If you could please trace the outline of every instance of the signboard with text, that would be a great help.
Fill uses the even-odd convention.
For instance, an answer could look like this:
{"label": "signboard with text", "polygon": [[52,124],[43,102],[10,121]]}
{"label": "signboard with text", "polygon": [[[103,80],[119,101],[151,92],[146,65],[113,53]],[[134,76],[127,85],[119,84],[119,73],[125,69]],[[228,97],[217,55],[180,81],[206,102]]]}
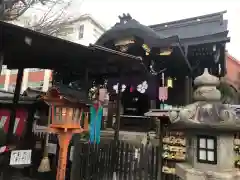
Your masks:
{"label": "signboard with text", "polygon": [[31,163],[31,156],[32,150],[15,150],[11,152],[10,165],[30,165]]}

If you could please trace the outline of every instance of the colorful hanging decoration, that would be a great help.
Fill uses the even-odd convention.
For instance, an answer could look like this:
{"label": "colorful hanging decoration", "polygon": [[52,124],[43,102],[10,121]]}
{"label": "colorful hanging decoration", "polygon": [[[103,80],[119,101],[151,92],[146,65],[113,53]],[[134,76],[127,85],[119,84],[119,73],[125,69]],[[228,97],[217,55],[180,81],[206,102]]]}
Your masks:
{"label": "colorful hanging decoration", "polygon": [[99,104],[95,104],[90,107],[90,114],[91,112],[90,119],[90,143],[94,143],[99,144],[100,142],[100,135],[101,123],[103,115],[103,109],[101,105]]}
{"label": "colorful hanging decoration", "polygon": [[166,85],[165,87],[165,76],[163,72],[162,75],[162,79],[161,77],[162,85],[163,86],[159,87],[159,100],[163,102],[160,104],[160,109],[164,109],[164,104],[165,106],[164,100],[165,102],[168,98],[168,89]]}
{"label": "colorful hanging decoration", "polygon": [[166,101],[168,98],[168,91],[167,87],[159,87],[159,100],[162,101]]}
{"label": "colorful hanging decoration", "polygon": [[99,91],[99,95],[98,99],[100,102],[104,102],[105,98],[107,95],[107,89],[105,88],[100,88]]}
{"label": "colorful hanging decoration", "polygon": [[147,44],[143,44],[142,47],[145,51],[146,56],[148,56],[150,54],[151,50],[148,46]]}
{"label": "colorful hanging decoration", "polygon": [[131,84],[130,90],[131,94],[134,90],[134,88]]}
{"label": "colorful hanging decoration", "polygon": [[169,77],[167,80],[167,87],[169,88],[173,88],[173,82],[172,78]]}

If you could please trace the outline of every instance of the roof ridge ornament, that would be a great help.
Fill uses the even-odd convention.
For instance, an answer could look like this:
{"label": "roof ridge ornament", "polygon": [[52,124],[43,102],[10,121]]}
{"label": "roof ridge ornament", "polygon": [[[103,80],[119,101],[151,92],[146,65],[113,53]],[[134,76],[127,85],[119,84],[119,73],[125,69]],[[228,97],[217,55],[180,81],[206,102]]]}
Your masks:
{"label": "roof ridge ornament", "polygon": [[123,13],[122,17],[121,15],[118,16],[120,20],[120,24],[124,24],[131,20],[132,20],[132,18],[130,14],[128,12],[127,14]]}

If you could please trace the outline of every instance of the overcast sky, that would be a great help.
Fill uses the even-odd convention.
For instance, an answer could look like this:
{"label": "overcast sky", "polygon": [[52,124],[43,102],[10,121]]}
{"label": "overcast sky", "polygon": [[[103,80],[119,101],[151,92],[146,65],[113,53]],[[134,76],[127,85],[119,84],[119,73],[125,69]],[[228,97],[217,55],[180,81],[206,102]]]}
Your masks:
{"label": "overcast sky", "polygon": [[157,24],[196,16],[227,10],[227,14],[223,17],[229,20],[228,28],[230,32],[229,35],[231,38],[231,42],[227,46],[228,51],[235,57],[240,60],[240,0],[175,0],[108,0],[73,0],[73,3],[71,7],[71,14],[76,16],[87,13],[91,14],[95,18],[108,28],[115,24],[118,19],[118,15],[121,15],[123,13],[130,13],[132,17],[141,23],[147,25]]}

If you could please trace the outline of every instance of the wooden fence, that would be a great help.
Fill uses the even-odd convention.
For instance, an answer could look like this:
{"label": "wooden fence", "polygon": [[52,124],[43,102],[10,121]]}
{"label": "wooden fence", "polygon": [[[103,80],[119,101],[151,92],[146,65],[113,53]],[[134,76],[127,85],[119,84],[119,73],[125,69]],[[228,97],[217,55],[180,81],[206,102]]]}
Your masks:
{"label": "wooden fence", "polygon": [[75,146],[73,162],[71,175],[73,180],[115,180],[160,180],[180,180],[179,178],[172,174],[159,173],[159,147],[149,146],[151,145],[137,147],[133,145],[126,142],[119,142],[117,145],[113,142],[106,144],[102,143],[98,145],[93,145],[86,143],[79,143]]}

